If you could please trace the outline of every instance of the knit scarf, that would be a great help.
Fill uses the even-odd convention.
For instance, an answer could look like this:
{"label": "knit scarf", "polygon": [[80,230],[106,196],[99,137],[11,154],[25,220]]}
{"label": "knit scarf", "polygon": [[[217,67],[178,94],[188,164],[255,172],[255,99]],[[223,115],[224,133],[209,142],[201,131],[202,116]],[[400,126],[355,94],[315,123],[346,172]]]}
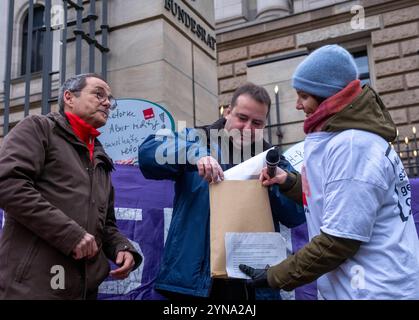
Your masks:
{"label": "knit scarf", "polygon": [[85,143],[89,151],[90,160],[93,161],[94,141],[96,137],[100,135],[100,132],[97,130],[95,128],[73,113],[65,112],[66,115],[73,130],[76,135],[81,141]]}
{"label": "knit scarf", "polygon": [[324,124],[328,119],[345,108],[349,104],[362,92],[361,84],[360,80],[355,80],[350,82],[347,86],[336,94],[330,97],[321,103],[315,112],[304,121],[304,132],[307,134],[315,132],[321,131]]}

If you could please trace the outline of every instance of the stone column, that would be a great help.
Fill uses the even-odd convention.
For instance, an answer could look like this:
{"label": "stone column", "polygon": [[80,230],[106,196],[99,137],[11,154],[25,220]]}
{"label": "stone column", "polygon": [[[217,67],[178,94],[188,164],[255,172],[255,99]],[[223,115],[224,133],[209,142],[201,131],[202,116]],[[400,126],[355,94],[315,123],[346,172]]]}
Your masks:
{"label": "stone column", "polygon": [[218,28],[242,23],[247,21],[247,7],[245,1],[241,0],[231,0],[227,1],[221,0],[214,0],[215,10],[215,18]]}
{"label": "stone column", "polygon": [[[218,120],[218,110],[217,106],[218,96],[215,35],[214,24],[214,1],[150,0],[111,0],[109,4],[109,23],[113,29],[109,35],[110,53],[108,61],[108,79],[114,95],[118,97],[137,98],[148,100],[156,103],[166,108],[173,117],[176,125],[180,121],[185,121],[187,127],[200,126]],[[73,61],[68,61],[70,68]]]}
{"label": "stone column", "polygon": [[257,19],[261,19],[262,20],[271,18],[276,17],[282,17],[290,14],[290,1],[288,0],[257,0]]}

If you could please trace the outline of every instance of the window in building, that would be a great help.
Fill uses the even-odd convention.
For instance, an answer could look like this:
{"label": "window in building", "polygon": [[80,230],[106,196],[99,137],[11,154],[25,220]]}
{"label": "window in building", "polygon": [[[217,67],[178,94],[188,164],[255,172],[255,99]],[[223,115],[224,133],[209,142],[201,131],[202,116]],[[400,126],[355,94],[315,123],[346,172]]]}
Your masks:
{"label": "window in building", "polygon": [[[43,55],[44,23],[44,6],[35,6],[34,10],[32,36],[31,65],[31,73],[43,70],[42,69]],[[23,24],[22,49],[21,70],[21,74],[24,75],[26,71],[26,59],[27,51],[28,25],[29,13],[27,13]]]}
{"label": "window in building", "polygon": [[354,58],[358,68],[359,72],[359,78],[361,81],[361,85],[367,84],[371,85],[369,69],[367,52],[366,50],[362,50],[362,51],[351,52]]}

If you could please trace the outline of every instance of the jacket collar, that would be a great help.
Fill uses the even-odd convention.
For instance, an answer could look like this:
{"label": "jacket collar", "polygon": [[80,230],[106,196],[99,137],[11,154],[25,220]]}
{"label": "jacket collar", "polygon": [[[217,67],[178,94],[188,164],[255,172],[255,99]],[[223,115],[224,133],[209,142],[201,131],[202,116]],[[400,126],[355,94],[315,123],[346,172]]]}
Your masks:
{"label": "jacket collar", "polygon": [[[66,139],[70,143],[78,147],[87,148],[87,147],[76,135],[73,131],[66,116],[60,113],[55,112],[51,112],[46,116],[50,119],[56,124],[56,133]],[[100,163],[104,164],[108,171],[114,170],[113,162],[106,153],[102,145],[98,139],[95,139],[94,144],[94,151],[93,155],[95,166],[96,166]]]}
{"label": "jacket collar", "polygon": [[322,126],[321,131],[330,132],[338,132],[349,129],[355,129],[362,130],[374,133],[380,136],[388,142],[392,142],[396,137],[396,126],[384,104],[379,96],[372,88],[365,84],[360,94],[340,111],[328,119]]}

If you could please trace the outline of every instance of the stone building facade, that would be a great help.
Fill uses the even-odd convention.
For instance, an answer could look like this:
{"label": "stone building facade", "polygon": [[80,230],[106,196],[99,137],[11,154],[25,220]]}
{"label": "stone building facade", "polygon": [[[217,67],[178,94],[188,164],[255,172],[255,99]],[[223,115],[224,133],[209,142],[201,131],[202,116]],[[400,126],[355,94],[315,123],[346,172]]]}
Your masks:
{"label": "stone building facade", "polygon": [[[301,127],[305,116],[295,110],[296,95],[290,84],[290,78],[297,65],[308,53],[324,44],[337,43],[344,46],[354,54],[362,72],[363,79],[379,92],[399,127],[400,136],[409,136],[413,125],[419,124],[419,3],[414,0],[172,0],[109,0],[109,48],[107,77],[116,97],[127,98],[142,98],[161,104],[173,114],[175,121],[182,120],[189,126],[197,126],[212,122],[220,115],[216,107],[228,105],[233,92],[240,84],[249,81],[265,86],[271,95],[273,106],[270,119],[272,142],[282,144],[286,147],[304,139]],[[28,7],[28,0],[15,0],[14,18],[10,122],[12,126],[23,118],[24,78],[21,73],[22,61],[22,26]],[[32,76],[30,113],[41,113],[41,75],[35,72]],[[70,27],[68,40],[67,75],[74,73],[74,36]],[[60,71],[60,30],[54,30],[53,71]],[[0,84],[4,80],[7,33],[1,32],[0,40]],[[3,136],[3,85],[0,85],[0,144]],[[56,96],[59,85],[59,73],[52,75],[52,96]],[[9,1],[0,1],[0,12],[6,18]],[[83,71],[87,70],[87,47],[83,47]],[[7,30],[7,19],[0,19],[0,29]],[[96,5],[99,17],[102,0],[98,0]],[[278,122],[280,126],[281,141],[276,135]],[[45,0],[35,0],[35,5],[43,5]],[[59,5],[63,0],[52,0],[52,5]],[[101,39],[100,29],[97,25],[97,41]],[[75,11],[70,9],[69,18],[74,19]],[[84,7],[88,10],[89,0],[83,0]],[[197,36],[197,24],[202,28]],[[275,109],[278,98],[279,114]],[[191,27],[191,18],[196,28]],[[51,109],[57,110],[54,102]],[[275,97],[275,86],[279,90]]]}
{"label": "stone building facade", "polygon": [[[110,50],[108,57],[107,79],[116,98],[139,98],[154,102],[162,106],[171,113],[175,121],[183,121],[188,126],[199,126],[218,119],[215,31],[214,26],[214,1],[176,0],[108,0],[108,17],[109,31],[108,46]],[[14,0],[13,43],[11,71],[10,122],[11,127],[24,117],[23,108],[25,93],[25,81],[22,71],[22,38],[24,21],[28,14],[29,0]],[[53,29],[52,34],[53,39],[52,70],[52,98],[57,97],[59,85],[61,29]],[[3,86],[5,70],[7,32],[0,32],[0,144],[3,136],[4,92]],[[30,113],[41,113],[42,73],[38,71],[32,73],[30,100]],[[66,78],[75,74],[75,45],[74,26],[68,28],[67,45]],[[9,0],[1,0],[0,5],[0,13],[5,19],[0,19],[0,27],[3,31],[7,30],[7,18]],[[96,23],[96,41],[101,42],[101,16],[102,0],[96,0],[96,13],[99,17]],[[81,72],[87,72],[89,68],[89,47],[84,41],[82,47],[82,63]],[[89,15],[90,0],[83,0],[83,19]],[[101,57],[97,51],[94,71],[101,73]],[[69,7],[68,20],[73,22],[76,18],[76,9]],[[34,0],[35,9],[45,6],[44,0]],[[63,5],[63,0],[52,0],[52,7]],[[52,111],[58,109],[55,100],[51,107]],[[89,31],[87,23],[82,26],[85,32]]]}
{"label": "stone building facade", "polygon": [[296,95],[291,86],[290,78],[297,65],[308,53],[322,45],[336,43],[345,47],[354,54],[365,81],[378,91],[396,123],[402,137],[412,135],[412,126],[419,123],[419,4],[417,0],[352,0],[348,1],[338,0],[231,0],[227,1],[215,0],[215,7],[217,42],[217,56],[219,105],[228,105],[234,89],[248,80],[266,87],[274,103],[271,116],[271,124],[277,120],[274,87],[278,86],[280,126],[283,137],[279,142],[273,130],[273,143],[281,143],[286,147],[304,139],[302,127],[305,115],[295,110]]}

